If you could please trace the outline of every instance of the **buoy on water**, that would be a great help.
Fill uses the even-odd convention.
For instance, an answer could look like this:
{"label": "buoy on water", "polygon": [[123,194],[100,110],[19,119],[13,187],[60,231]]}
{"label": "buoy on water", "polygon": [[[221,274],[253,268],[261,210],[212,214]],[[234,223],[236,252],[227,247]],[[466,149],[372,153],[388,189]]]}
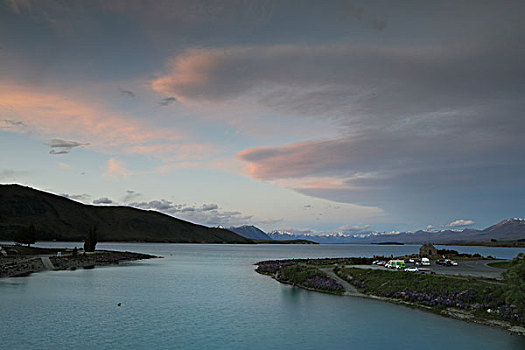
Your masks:
{"label": "buoy on water", "polygon": [[121,306],[121,302],[117,302],[119,303],[116,305],[120,307]]}

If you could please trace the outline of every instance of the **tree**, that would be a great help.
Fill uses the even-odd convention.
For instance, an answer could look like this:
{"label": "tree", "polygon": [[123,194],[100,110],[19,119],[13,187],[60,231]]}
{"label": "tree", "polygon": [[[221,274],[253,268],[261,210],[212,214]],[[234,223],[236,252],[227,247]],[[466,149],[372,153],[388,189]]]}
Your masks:
{"label": "tree", "polygon": [[95,247],[98,242],[97,239],[97,230],[96,226],[93,226],[88,232],[88,233],[84,242],[84,251],[89,252],[93,252],[95,251]]}
{"label": "tree", "polygon": [[506,272],[503,273],[503,276],[506,283],[506,292],[505,290],[506,303],[516,305],[518,312],[522,314],[525,313],[525,253],[520,253],[517,257],[512,260],[511,265]]}
{"label": "tree", "polygon": [[17,243],[26,244],[30,247],[30,244],[34,244],[36,240],[36,230],[34,226],[35,225],[31,225],[27,227],[21,227],[19,230],[14,233],[13,237],[13,241]]}

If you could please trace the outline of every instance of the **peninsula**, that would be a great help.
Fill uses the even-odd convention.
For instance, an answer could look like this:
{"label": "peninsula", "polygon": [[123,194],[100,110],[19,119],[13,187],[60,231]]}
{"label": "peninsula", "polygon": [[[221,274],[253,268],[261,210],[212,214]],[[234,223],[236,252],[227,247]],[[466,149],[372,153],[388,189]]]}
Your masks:
{"label": "peninsula", "polygon": [[[430,268],[400,270],[396,269],[386,269],[372,263],[378,258],[341,258],[273,260],[257,262],[256,272],[270,276],[279,282],[310,290],[333,294],[373,298],[417,308],[444,316],[505,329],[516,334],[525,335],[525,296],[521,287],[523,280],[522,272],[525,265],[524,254],[520,255],[506,265],[509,270],[500,269],[504,278],[500,279],[453,274],[437,274]],[[475,262],[480,260],[471,256],[463,258]]]}
{"label": "peninsula", "polygon": [[32,273],[50,270],[74,270],[78,268],[93,268],[97,266],[112,265],[131,261],[155,258],[159,257],[145,254],[130,252],[100,250],[85,253],[81,250],[74,249],[42,248],[28,247],[4,244],[0,246],[0,278],[26,276]]}

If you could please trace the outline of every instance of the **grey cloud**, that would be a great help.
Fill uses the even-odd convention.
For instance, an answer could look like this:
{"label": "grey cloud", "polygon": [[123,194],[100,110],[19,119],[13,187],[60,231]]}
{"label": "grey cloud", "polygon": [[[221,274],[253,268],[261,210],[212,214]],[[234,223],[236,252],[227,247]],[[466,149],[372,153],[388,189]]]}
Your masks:
{"label": "grey cloud", "polygon": [[92,204],[113,204],[114,202],[110,199],[106,197],[101,197],[101,198],[93,200]]}
{"label": "grey cloud", "polygon": [[128,205],[144,209],[154,209],[172,214],[176,213],[197,212],[203,212],[215,210],[219,208],[217,204],[204,204],[200,207],[190,206],[183,204],[176,204],[170,201],[163,199],[159,200],[155,200],[148,202],[133,202]]}
{"label": "grey cloud", "polygon": [[159,105],[163,106],[167,106],[177,101],[178,100],[174,97],[166,97],[168,98],[163,98],[159,103]]}
{"label": "grey cloud", "polygon": [[15,127],[27,127],[27,126],[24,122],[15,120],[8,119],[4,119],[0,124],[0,129],[9,129]]}
{"label": "grey cloud", "polygon": [[134,202],[129,204],[130,206],[142,209],[151,209],[160,211],[170,215],[174,215],[178,218],[205,225],[212,226],[232,226],[244,224],[248,224],[252,217],[244,215],[240,212],[236,211],[220,211],[218,205],[214,204],[204,204],[200,207],[196,206],[191,206],[184,204],[177,204],[167,200],[162,199],[145,202]]}
{"label": "grey cloud", "polygon": [[214,210],[218,209],[218,206],[215,204],[204,204],[203,206],[202,204],[201,210],[204,211]]}
{"label": "grey cloud", "polygon": [[344,225],[339,228],[340,231],[346,234],[356,233],[371,232],[372,226],[370,225]]}
{"label": "grey cloud", "polygon": [[142,195],[142,194],[132,190],[127,190],[126,193],[125,197],[123,198],[123,202],[125,203],[136,199]]}
{"label": "grey cloud", "polygon": [[363,14],[365,10],[363,8],[353,4],[343,4],[343,9],[344,13],[359,20],[361,20]]}
{"label": "grey cloud", "polygon": [[77,194],[79,195],[63,193],[59,195],[61,196],[70,199],[82,202],[86,202],[89,201],[90,197],[88,194]]}
{"label": "grey cloud", "polygon": [[[393,119],[440,110],[445,106],[449,109],[468,107],[508,94],[515,95],[525,75],[521,63],[525,57],[515,43],[488,45],[484,43],[464,45],[455,44],[439,47],[381,47],[350,45],[328,46],[303,46],[283,45],[279,46],[234,48],[223,50],[191,50],[179,59],[201,58],[197,63],[184,66],[177,65],[179,58],[174,58],[172,73],[157,81],[156,87],[162,92],[187,99],[225,100],[243,96],[250,99],[253,93],[261,105],[265,107],[304,115],[335,116],[354,123],[363,119],[369,123],[375,120]],[[203,78],[186,83],[177,78],[179,74],[188,74]],[[241,68],[244,74],[237,74]]]}
{"label": "grey cloud", "polygon": [[129,90],[125,90],[120,88],[119,90],[122,96],[123,95],[129,97],[133,97],[137,96],[133,92]]}
{"label": "grey cloud", "polygon": [[[451,197],[463,197],[454,203],[460,214],[469,215],[496,191],[501,191],[489,205],[497,207],[525,191],[521,174],[525,169],[522,152],[525,147],[524,86],[519,82],[525,80],[524,55],[514,35],[510,34],[499,41],[490,39],[461,45],[453,43],[439,47],[413,47],[329,46],[318,47],[276,46],[265,48],[236,49],[219,57],[212,51],[196,53],[218,64],[211,71],[193,67],[209,79],[199,90],[207,100],[255,99],[260,105],[283,113],[335,119],[344,129],[338,139],[312,141],[278,147],[262,147],[245,150],[239,154],[239,158],[250,163],[251,175],[262,180],[296,179],[295,185],[286,185],[304,194],[344,202],[376,206],[406,213],[420,209],[425,203],[437,202],[446,207]],[[342,180],[340,188],[332,189],[301,185],[301,179],[307,177],[328,177]],[[173,86],[174,91],[188,98],[196,98],[196,86]],[[235,80],[234,67],[247,66],[243,81]],[[464,212],[468,196],[479,198],[480,202],[469,202],[469,213]],[[402,206],[396,199],[402,197],[405,201]]]}
{"label": "grey cloud", "polygon": [[387,19],[383,18],[382,19],[376,18],[378,19],[374,19],[371,23],[372,27],[377,30],[382,31],[387,27],[387,23],[388,23]]}
{"label": "grey cloud", "polygon": [[62,154],[66,154],[70,152],[73,148],[82,146],[87,145],[89,145],[89,143],[81,143],[74,141],[70,141],[59,139],[53,139],[47,143],[48,146],[52,148],[49,153],[55,155]]}

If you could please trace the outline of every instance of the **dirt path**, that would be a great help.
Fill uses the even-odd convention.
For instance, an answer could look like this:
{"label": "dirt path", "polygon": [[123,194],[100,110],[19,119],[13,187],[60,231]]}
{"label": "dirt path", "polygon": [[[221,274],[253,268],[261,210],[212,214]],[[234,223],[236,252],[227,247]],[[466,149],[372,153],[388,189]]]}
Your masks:
{"label": "dirt path", "polygon": [[355,287],[335,274],[331,268],[320,268],[321,272],[322,271],[334,279],[345,288],[345,292],[344,295],[353,296],[365,296],[364,294],[358,291]]}
{"label": "dirt path", "polygon": [[54,268],[54,267],[48,256],[43,257],[42,255],[41,260],[43,264],[46,269],[53,270]]}

